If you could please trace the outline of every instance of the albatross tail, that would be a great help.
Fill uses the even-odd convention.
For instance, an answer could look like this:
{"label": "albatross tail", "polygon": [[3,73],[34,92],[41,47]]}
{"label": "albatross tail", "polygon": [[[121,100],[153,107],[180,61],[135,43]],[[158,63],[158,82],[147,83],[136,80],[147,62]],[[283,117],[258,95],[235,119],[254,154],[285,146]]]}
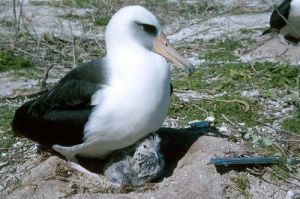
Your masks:
{"label": "albatross tail", "polygon": [[33,139],[38,137],[38,132],[39,127],[38,122],[33,119],[28,113],[31,106],[34,102],[35,101],[29,101],[24,104],[15,111],[15,114],[12,123],[12,130],[16,136],[23,136],[31,139],[35,141],[38,141],[35,139]]}
{"label": "albatross tail", "polygon": [[35,100],[26,103],[16,110],[15,115],[12,122],[12,128],[13,132],[17,135],[21,135],[32,140],[44,145],[50,147],[55,144],[66,146],[70,146],[82,143],[84,125],[91,111],[91,108],[84,108],[76,110],[66,110],[50,108],[49,110],[45,111],[39,111],[38,108],[34,107],[35,103]]}

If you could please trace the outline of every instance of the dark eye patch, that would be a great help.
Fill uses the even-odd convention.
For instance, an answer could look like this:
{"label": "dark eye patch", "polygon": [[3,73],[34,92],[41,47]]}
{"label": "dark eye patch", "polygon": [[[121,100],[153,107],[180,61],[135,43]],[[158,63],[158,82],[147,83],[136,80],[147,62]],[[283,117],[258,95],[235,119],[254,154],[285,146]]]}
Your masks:
{"label": "dark eye patch", "polygon": [[144,31],[151,35],[156,35],[158,31],[156,27],[152,25],[147,24],[143,24],[139,23],[138,25],[140,25],[142,27]]}

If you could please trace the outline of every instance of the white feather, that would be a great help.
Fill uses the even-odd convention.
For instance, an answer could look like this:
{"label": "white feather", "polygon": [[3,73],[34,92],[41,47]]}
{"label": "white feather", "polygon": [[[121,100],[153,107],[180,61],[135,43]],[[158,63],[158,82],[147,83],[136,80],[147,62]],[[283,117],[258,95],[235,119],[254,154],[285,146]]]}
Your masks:
{"label": "white feather", "polygon": [[92,104],[96,106],[93,111],[84,129],[84,143],[69,147],[54,145],[53,148],[65,156],[69,159],[73,159],[76,154],[86,157],[99,157],[118,149],[126,147],[133,144],[141,138],[161,127],[166,116],[169,104],[170,88],[170,72],[166,60],[161,56],[152,52],[141,45],[141,41],[137,40],[132,33],[132,26],[128,23],[134,20],[146,21],[145,23],[155,24],[159,30],[160,28],[159,23],[155,17],[145,9],[139,6],[130,6],[122,9],[113,17],[108,26],[106,32],[106,40],[108,53],[105,58],[108,65],[110,78],[108,84],[102,89],[96,92],[92,97]]}

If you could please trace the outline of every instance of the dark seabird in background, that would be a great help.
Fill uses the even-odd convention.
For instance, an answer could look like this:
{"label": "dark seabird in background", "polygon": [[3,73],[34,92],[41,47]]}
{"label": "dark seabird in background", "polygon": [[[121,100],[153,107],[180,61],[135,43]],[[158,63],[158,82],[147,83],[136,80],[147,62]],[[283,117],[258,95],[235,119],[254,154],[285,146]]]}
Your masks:
{"label": "dark seabird in background", "polygon": [[300,40],[300,0],[285,0],[277,7],[276,7],[271,16],[270,23],[270,28],[263,32],[263,35],[267,34],[271,32],[278,32],[282,34],[286,40],[287,40],[294,43],[298,43]]}
{"label": "dark seabird in background", "polygon": [[104,58],[88,62],[76,68],[63,77],[55,87],[37,99],[27,102],[16,110],[12,126],[14,132],[20,134],[41,144],[51,147],[71,161],[77,161],[76,156],[87,157],[102,157],[118,149],[124,148],[133,144],[148,134],[155,131],[161,127],[166,116],[169,104],[170,92],[170,71],[165,58],[182,68],[190,75],[193,71],[193,65],[175,51],[170,45],[161,29],[160,24],[154,15],[141,6],[129,6],[121,9],[113,16],[107,27],[105,35],[107,54]]}

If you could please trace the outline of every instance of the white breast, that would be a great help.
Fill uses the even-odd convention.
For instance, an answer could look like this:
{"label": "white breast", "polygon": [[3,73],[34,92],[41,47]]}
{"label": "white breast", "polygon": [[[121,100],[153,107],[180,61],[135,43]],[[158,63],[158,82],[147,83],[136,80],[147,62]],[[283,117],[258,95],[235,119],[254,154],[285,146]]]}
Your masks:
{"label": "white breast", "polygon": [[[169,104],[170,88],[170,72],[166,61],[159,55],[149,52],[146,57],[143,53],[134,55],[136,59],[131,59],[130,54],[124,54],[115,60],[110,62],[113,76],[108,86],[102,90],[95,93],[92,99],[92,104],[96,106],[91,115],[88,122],[85,127],[84,134],[85,132],[84,140],[86,144],[86,149],[81,149],[80,154],[84,156],[98,156],[104,153],[131,145],[141,138],[161,127],[166,116]],[[116,64],[124,64],[122,66]],[[131,63],[128,65],[125,63]]]}

